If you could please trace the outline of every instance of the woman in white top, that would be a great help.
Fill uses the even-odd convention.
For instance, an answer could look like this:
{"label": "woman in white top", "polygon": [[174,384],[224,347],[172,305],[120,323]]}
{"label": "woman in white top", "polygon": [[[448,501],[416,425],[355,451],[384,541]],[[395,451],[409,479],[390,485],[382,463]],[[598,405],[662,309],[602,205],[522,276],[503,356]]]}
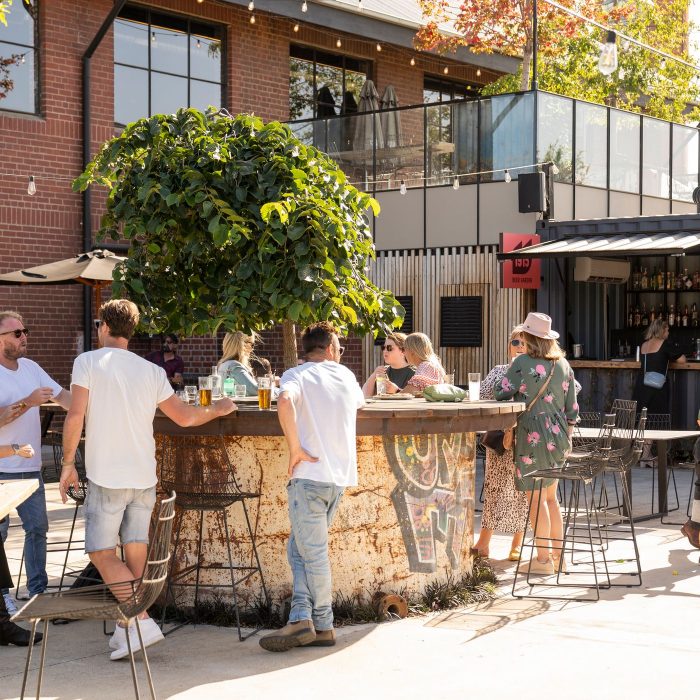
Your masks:
{"label": "woman in white top", "polygon": [[254,331],[249,335],[239,331],[226,334],[223,341],[223,349],[222,356],[217,366],[219,374],[232,377],[236,383],[246,386],[246,396],[257,396],[257,381],[252,371],[250,360],[255,344],[259,340],[257,335]]}

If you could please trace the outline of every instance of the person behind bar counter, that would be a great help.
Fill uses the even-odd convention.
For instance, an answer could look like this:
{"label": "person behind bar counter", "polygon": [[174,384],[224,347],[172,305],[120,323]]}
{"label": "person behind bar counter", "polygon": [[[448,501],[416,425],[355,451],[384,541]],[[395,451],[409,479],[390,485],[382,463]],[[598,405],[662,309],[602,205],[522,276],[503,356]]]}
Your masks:
{"label": "person behind bar counter", "polygon": [[[656,319],[649,326],[645,334],[645,340],[641,346],[640,367],[637,378],[633,397],[637,402],[637,412],[646,407],[649,414],[669,413],[669,396],[668,367],[670,360],[685,364],[686,360],[684,355],[673,348],[667,342],[669,334],[669,327],[667,321],[660,319]],[[667,380],[660,390],[643,384],[645,372],[653,372],[661,373],[667,376]]]}

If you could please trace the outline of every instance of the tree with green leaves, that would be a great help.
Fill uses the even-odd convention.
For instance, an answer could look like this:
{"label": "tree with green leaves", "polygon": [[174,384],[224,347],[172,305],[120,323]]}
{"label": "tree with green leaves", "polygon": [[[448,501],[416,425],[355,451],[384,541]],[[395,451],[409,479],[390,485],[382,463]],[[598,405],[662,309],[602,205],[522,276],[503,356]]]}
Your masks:
{"label": "tree with green leaves", "polygon": [[390,330],[402,323],[403,309],[390,293],[376,287],[366,275],[374,252],[366,212],[370,207],[377,215],[379,203],[350,185],[333,160],[315,148],[302,144],[286,125],[246,115],[234,117],[211,109],[205,114],[191,107],[170,115],[157,115],[129,124],[120,135],[105,143],[82,175],[74,183],[74,190],[83,190],[94,182],[109,190],[99,237],[126,238],[131,244],[127,262],[117,279],[115,293],[126,294],[142,308],[146,325],[151,331],[178,330],[187,335],[213,334],[221,327],[246,331],[263,329],[277,323],[285,324],[285,364],[296,364],[293,324],[327,320],[344,329],[364,333]]}

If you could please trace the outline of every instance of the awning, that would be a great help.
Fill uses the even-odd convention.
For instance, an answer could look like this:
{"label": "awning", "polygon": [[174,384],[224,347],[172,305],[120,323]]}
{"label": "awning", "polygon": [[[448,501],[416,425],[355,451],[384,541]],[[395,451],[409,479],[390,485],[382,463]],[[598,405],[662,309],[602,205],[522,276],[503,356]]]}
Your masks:
{"label": "awning", "polygon": [[679,233],[598,235],[572,236],[541,243],[510,252],[497,254],[498,260],[530,258],[589,257],[601,257],[608,258],[659,255],[682,255],[689,252],[700,252],[700,233]]}

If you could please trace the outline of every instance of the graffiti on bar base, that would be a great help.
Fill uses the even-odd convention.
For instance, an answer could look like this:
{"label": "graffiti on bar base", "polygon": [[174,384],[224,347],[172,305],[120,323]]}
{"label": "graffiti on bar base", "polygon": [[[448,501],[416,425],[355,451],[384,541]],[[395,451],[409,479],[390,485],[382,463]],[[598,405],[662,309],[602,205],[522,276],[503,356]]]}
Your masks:
{"label": "graffiti on bar base", "polygon": [[469,494],[469,467],[474,457],[472,443],[464,433],[411,436],[384,436],[383,441],[385,454],[398,482],[391,495],[396,511],[408,557],[410,572],[431,573],[437,570],[437,542],[443,544],[452,569],[459,569],[464,532],[468,521],[469,508],[473,506],[473,498]]}

